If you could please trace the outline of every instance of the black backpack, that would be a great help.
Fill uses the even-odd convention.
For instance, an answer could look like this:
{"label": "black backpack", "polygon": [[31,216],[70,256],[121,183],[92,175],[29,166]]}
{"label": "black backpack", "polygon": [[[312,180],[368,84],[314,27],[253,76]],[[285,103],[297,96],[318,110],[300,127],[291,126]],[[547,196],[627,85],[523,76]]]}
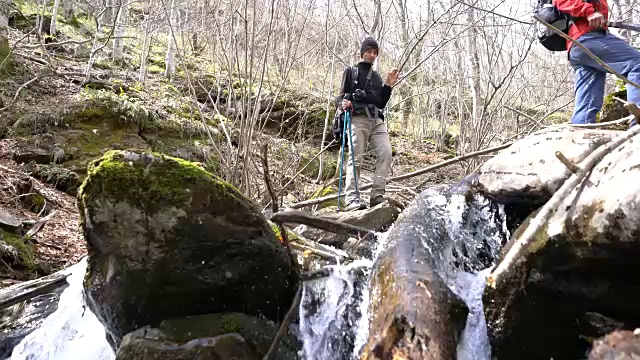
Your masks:
{"label": "black backpack", "polygon": [[[537,6],[535,8],[534,13],[540,17],[543,20],[568,35],[569,28],[573,22],[572,18],[567,14],[561,12],[553,5],[552,0],[538,0]],[[536,31],[539,42],[547,49],[551,51],[566,51],[566,40],[541,23],[536,22]]]}
{"label": "black backpack", "polygon": [[[337,107],[333,119],[332,131],[336,142],[341,143],[343,134],[344,126],[344,112],[341,105],[342,99],[337,99]],[[350,91],[354,92],[356,88],[359,70],[358,70],[357,66],[350,67],[351,73],[352,82]],[[370,70],[367,76],[365,85],[364,89],[365,91],[374,71]]]}
{"label": "black backpack", "polygon": [[[342,99],[337,99],[337,107],[333,119],[332,130],[334,138],[337,143],[341,143],[343,134],[344,124],[344,112],[341,105]],[[358,68],[355,66],[350,67],[352,80],[351,90],[355,89],[357,79],[358,75]]]}

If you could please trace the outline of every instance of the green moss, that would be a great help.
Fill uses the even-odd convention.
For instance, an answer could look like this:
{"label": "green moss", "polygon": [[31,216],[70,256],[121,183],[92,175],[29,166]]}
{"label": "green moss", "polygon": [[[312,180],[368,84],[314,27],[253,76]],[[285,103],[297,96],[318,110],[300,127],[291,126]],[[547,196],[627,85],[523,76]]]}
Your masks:
{"label": "green moss", "polygon": [[[281,241],[283,240],[281,234],[280,230],[277,224],[274,223],[270,221],[268,221],[273,231],[277,238]],[[299,235],[287,229],[287,234],[289,242],[290,241],[295,241],[293,240],[299,239]]]}
{"label": "green moss", "polygon": [[[303,174],[310,177],[316,177],[318,174],[320,166],[320,157],[313,158],[316,156],[317,152],[315,149],[311,151],[303,152],[301,155],[300,161],[298,167],[298,171],[302,170],[304,167]],[[335,174],[335,170],[337,167],[337,160],[332,157],[328,153],[324,153],[323,156],[324,165],[323,169],[322,178],[325,180],[331,178]]]}
{"label": "green moss", "polygon": [[32,246],[24,242],[24,240],[19,236],[13,233],[7,232],[0,229],[0,238],[8,244],[17,250],[20,259],[21,265],[25,268],[29,270],[34,270],[36,266],[35,258]]}
{"label": "green moss", "polygon": [[0,29],[0,64],[2,64],[0,71],[4,72],[5,71],[11,71],[13,68],[13,62],[14,56],[11,51],[11,47],[9,43],[8,39],[2,37],[1,34],[4,30]]}
{"label": "green moss", "polygon": [[[224,203],[228,201],[242,202],[239,198],[229,199],[224,197],[236,197],[240,195],[236,188],[211,174],[192,162],[156,153],[135,153],[114,150],[106,152],[100,159],[92,161],[88,167],[88,175],[80,188],[79,194],[82,204],[92,203],[92,197],[97,197],[102,199],[107,196],[116,201],[134,202],[136,206],[140,206],[149,213],[154,213],[169,206],[184,208],[188,207],[194,195],[189,188],[196,188],[215,189],[209,195]],[[140,156],[145,158],[141,159],[132,159]]]}
{"label": "green moss", "polygon": [[[320,187],[311,195],[310,199],[315,199],[327,196],[334,194],[337,194],[338,190],[336,186],[331,186],[327,187]],[[318,206],[319,209],[324,208],[331,206],[338,206],[337,198],[332,200],[328,200],[321,203]],[[342,198],[341,202],[343,206],[347,206]]]}
{"label": "green moss", "polygon": [[153,74],[160,74],[164,73],[164,69],[161,67],[157,65],[153,64],[154,65],[150,65],[147,69],[148,73]]}

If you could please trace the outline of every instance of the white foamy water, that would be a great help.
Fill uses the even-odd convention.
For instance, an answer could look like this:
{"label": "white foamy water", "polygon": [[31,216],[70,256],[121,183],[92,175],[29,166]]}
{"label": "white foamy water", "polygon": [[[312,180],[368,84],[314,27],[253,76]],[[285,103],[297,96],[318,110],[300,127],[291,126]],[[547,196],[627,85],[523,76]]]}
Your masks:
{"label": "white foamy water", "polygon": [[45,319],[40,327],[24,338],[15,348],[10,359],[16,360],[115,360],[115,354],[107,342],[103,326],[88,307],[84,306],[83,294],[83,280],[86,270],[86,256],[78,263],[64,270],[71,275],[67,279],[69,285],[61,295],[57,310]]}

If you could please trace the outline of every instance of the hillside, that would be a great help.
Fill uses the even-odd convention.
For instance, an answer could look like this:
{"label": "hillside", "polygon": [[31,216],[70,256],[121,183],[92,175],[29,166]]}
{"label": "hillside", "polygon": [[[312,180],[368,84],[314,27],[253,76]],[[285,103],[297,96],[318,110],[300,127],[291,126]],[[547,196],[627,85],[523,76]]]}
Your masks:
{"label": "hillside", "polygon": [[[170,80],[163,74],[165,51],[160,40],[150,45],[146,78],[142,83],[138,75],[140,48],[128,43],[120,61],[114,61],[112,48],[106,47],[96,54],[89,79],[84,76],[88,62],[87,39],[95,39],[95,23],[85,14],[79,13],[69,22],[59,13],[56,38],[45,36],[44,46],[20,44],[30,40],[38,15],[28,2],[16,2],[16,9],[9,18],[9,44],[16,44],[16,50],[9,56],[0,81],[0,159],[2,167],[0,211],[26,225],[2,230],[2,240],[18,252],[17,257],[9,248],[1,255],[7,266],[0,277],[25,279],[40,276],[75,262],[87,252],[77,226],[78,216],[74,201],[77,191],[86,174],[87,164],[109,150],[133,148],[150,150],[197,162],[209,171],[236,185],[253,200],[266,207],[270,200],[263,183],[259,145],[268,144],[268,157],[271,176],[284,206],[316,196],[324,196],[337,191],[335,184],[339,147],[333,144],[322,155],[324,163],[322,175],[318,178],[320,164],[317,155],[323,144],[323,130],[328,108],[333,115],[333,106],[316,93],[295,87],[290,89],[271,82],[263,82],[257,102],[255,86],[247,85],[246,78],[218,71],[214,62],[194,55],[184,58],[176,68],[175,76]],[[391,132],[394,153],[393,176],[421,168],[452,156],[453,151],[436,152],[436,141],[428,139],[418,140],[407,134]],[[462,168],[457,166],[443,169],[407,183],[390,186],[389,194],[403,202],[409,201],[413,192],[404,187],[460,179]],[[254,128],[250,129],[237,114],[246,99],[257,112]],[[27,232],[35,221],[45,218],[50,213],[50,219],[32,236],[15,237]],[[374,160],[373,153],[366,154],[363,177],[370,180]],[[328,129],[324,144],[332,139]],[[247,90],[254,96],[245,99]]]}

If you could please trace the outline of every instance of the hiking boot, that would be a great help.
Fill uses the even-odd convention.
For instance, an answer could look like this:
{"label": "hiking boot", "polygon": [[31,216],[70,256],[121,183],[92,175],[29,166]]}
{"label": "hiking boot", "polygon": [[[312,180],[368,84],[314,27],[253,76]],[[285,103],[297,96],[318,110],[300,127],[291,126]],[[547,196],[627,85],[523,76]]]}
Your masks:
{"label": "hiking boot", "polygon": [[366,209],[366,204],[362,202],[358,198],[354,199],[348,200],[347,205],[345,209],[345,211],[361,210]]}
{"label": "hiking boot", "polygon": [[370,200],[370,207],[372,208],[384,202],[385,201],[382,195],[377,195],[379,196],[372,197]]}

